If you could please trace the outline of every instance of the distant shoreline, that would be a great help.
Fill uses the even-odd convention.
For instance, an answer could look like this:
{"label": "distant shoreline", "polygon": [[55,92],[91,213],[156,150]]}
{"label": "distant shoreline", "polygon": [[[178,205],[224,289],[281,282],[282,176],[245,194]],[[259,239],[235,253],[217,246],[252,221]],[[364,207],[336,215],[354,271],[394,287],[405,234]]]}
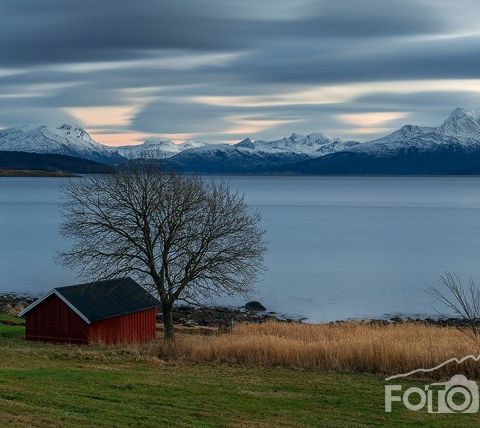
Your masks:
{"label": "distant shoreline", "polygon": [[61,171],[56,171],[34,170],[28,170],[6,169],[0,169],[0,177],[71,177],[75,175],[69,172]]}
{"label": "distant shoreline", "polygon": [[[441,327],[468,327],[469,323],[465,319],[442,317],[437,318],[429,317],[420,317],[396,316],[385,318],[348,319],[316,323],[302,317],[290,317],[276,312],[248,310],[243,307],[207,306],[195,307],[181,304],[174,308],[174,322],[185,327],[215,327],[222,328],[229,327],[234,322],[249,322],[258,323],[270,321],[293,323],[338,325],[347,324],[359,324],[383,326],[401,324],[418,324]],[[30,294],[0,293],[0,313],[5,312],[14,315],[39,298]],[[160,313],[157,317],[158,322],[163,321]]]}

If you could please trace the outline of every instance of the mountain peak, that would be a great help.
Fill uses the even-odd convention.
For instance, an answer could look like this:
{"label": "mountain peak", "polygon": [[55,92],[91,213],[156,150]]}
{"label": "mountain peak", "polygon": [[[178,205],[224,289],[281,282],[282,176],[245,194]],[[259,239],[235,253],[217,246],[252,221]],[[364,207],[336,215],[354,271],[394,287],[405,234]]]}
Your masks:
{"label": "mountain peak", "polygon": [[464,108],[458,107],[454,110],[453,110],[448,119],[461,118],[467,115],[467,111]]}
{"label": "mountain peak", "polygon": [[254,143],[250,138],[247,138],[243,140],[236,144],[235,145],[235,146],[245,148],[255,148],[255,144]]}
{"label": "mountain peak", "polygon": [[290,136],[289,139],[294,140],[300,139],[303,138],[303,135],[293,132]]}
{"label": "mountain peak", "polygon": [[174,141],[168,138],[159,136],[157,137],[150,137],[146,139],[142,145],[145,147],[150,146],[168,146],[175,145]]}
{"label": "mountain peak", "polygon": [[439,128],[440,132],[446,135],[480,139],[480,124],[476,117],[462,108],[456,108]]}
{"label": "mountain peak", "polygon": [[175,155],[180,151],[180,147],[172,140],[168,138],[160,136],[153,136],[146,139],[143,143],[135,145],[117,147],[118,152],[123,156],[132,157],[139,157],[146,156],[161,159]]}
{"label": "mountain peak", "polygon": [[[76,129],[83,129],[79,127],[72,124],[65,123],[57,127],[57,129],[69,130]],[[46,127],[45,125],[44,127]]]}

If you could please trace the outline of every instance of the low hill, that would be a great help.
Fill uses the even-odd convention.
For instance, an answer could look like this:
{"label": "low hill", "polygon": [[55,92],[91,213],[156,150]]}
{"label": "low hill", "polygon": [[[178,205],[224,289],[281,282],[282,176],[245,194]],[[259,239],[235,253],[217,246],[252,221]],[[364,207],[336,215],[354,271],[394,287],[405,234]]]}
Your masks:
{"label": "low hill", "polygon": [[66,177],[73,176],[73,173],[66,172],[60,171],[53,171],[31,170],[27,170],[5,169],[0,169],[0,177]]}
{"label": "low hill", "polygon": [[110,173],[114,171],[112,167],[95,161],[69,156],[64,155],[32,153],[11,151],[0,151],[0,169],[7,170],[40,171],[49,172],[86,173]]}

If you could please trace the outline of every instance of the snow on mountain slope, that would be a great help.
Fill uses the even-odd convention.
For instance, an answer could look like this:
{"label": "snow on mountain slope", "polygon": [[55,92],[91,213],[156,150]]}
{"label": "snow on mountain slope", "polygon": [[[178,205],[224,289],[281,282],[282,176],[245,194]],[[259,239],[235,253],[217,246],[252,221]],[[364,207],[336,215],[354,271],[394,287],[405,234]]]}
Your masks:
{"label": "snow on mountain slope", "polygon": [[351,141],[345,143],[339,139],[333,140],[321,133],[313,133],[305,136],[294,133],[290,136],[277,140],[267,141],[263,140],[253,141],[249,138],[236,144],[236,147],[253,150],[265,153],[292,153],[301,154],[313,157],[321,156],[351,147],[359,143]]}
{"label": "snow on mountain slope", "polygon": [[357,153],[364,153],[377,156],[391,156],[396,154],[400,150],[404,150],[408,148],[413,148],[420,151],[433,151],[438,149],[458,146],[468,150],[480,150],[480,120],[472,114],[467,112],[463,109],[457,108],[450,115],[439,127],[423,127],[411,125],[406,125],[389,135],[369,142],[360,144],[345,151]]}
{"label": "snow on mountain slope", "polygon": [[260,140],[253,142],[253,148],[262,152],[290,152],[314,156],[316,150],[323,146],[332,142],[328,137],[320,133],[310,134],[305,136],[294,133],[289,137],[287,137],[277,140],[270,141]]}
{"label": "snow on mountain slope", "polygon": [[464,138],[469,138],[480,139],[480,125],[479,118],[473,113],[469,113],[461,108],[456,108],[443,124],[438,128],[438,132],[444,134]]}
{"label": "snow on mountain slope", "polygon": [[68,124],[64,124],[55,128],[46,126],[30,127],[26,126],[22,127],[0,129],[0,151],[14,151],[47,154],[57,154],[78,157],[92,160],[101,161],[111,160],[119,157],[117,152],[113,149],[98,143],[82,128]]}
{"label": "snow on mountain slope", "polygon": [[271,155],[278,155],[308,157],[315,157],[324,155],[355,146],[360,143],[351,141],[345,142],[338,139],[333,141],[321,133],[311,134],[304,136],[295,133],[288,137],[271,141],[261,140],[253,141],[249,137],[236,144],[206,144],[183,151],[183,156],[207,156],[221,152],[226,156],[231,156],[235,154],[244,156],[267,157]]}
{"label": "snow on mountain slope", "polygon": [[207,143],[192,141],[188,141],[184,143],[178,144],[168,138],[158,137],[151,137],[146,139],[144,143],[138,145],[128,146],[123,146],[116,148],[121,155],[128,157],[137,157],[146,156],[158,159],[163,159],[171,157],[185,150],[200,147]]}
{"label": "snow on mountain slope", "polygon": [[349,148],[360,143],[354,142],[343,142],[339,140],[331,140],[322,134],[312,134],[305,136],[293,134],[289,137],[271,141],[252,141],[249,137],[236,144],[207,144],[201,147],[185,150],[171,158],[169,163],[172,167],[190,171],[209,172],[247,172],[262,171],[279,166],[325,155]]}
{"label": "snow on mountain slope", "polygon": [[143,155],[151,156],[155,158],[164,158],[172,156],[180,152],[179,148],[177,146],[173,141],[167,138],[157,137],[152,137],[145,140],[144,143],[137,145],[123,146],[117,147],[118,152],[123,156],[132,157],[139,157]]}
{"label": "snow on mountain slope", "polygon": [[339,139],[335,139],[337,140],[332,141],[321,146],[313,152],[313,157],[317,157],[326,155],[342,151],[348,150],[360,144],[362,144],[357,141],[343,141]]}
{"label": "snow on mountain slope", "polygon": [[296,162],[310,158],[310,157],[302,153],[286,152],[282,151],[268,152],[264,152],[248,147],[248,143],[246,140],[244,145],[239,147],[237,145],[225,144],[210,144],[202,147],[185,150],[178,154],[166,160],[166,166],[185,171],[213,173],[242,173],[255,172],[263,170],[287,163]]}
{"label": "snow on mountain slope", "polygon": [[361,143],[352,141],[344,142],[338,139],[332,140],[320,133],[311,134],[304,136],[295,133],[288,137],[273,141],[261,140],[253,141],[249,137],[235,144],[205,144],[193,149],[199,154],[206,154],[213,151],[224,150],[225,152],[232,153],[236,151],[242,152],[245,154],[256,154],[262,156],[266,156],[270,154],[294,154],[312,157],[319,156],[354,146]]}
{"label": "snow on mountain slope", "polygon": [[339,140],[332,140],[320,133],[311,134],[304,136],[295,133],[288,137],[271,141],[262,140],[254,141],[247,138],[236,144],[217,144],[194,141],[186,142],[182,144],[176,144],[171,140],[159,137],[154,137],[147,140],[142,145],[118,147],[118,152],[124,156],[140,157],[143,153],[158,159],[174,158],[177,165],[184,163],[193,167],[194,162],[200,163],[210,162],[229,162],[232,166],[236,162],[244,168],[249,161],[253,167],[262,164],[267,164],[298,161],[306,158],[320,156],[349,148],[360,143],[354,142],[343,142]]}

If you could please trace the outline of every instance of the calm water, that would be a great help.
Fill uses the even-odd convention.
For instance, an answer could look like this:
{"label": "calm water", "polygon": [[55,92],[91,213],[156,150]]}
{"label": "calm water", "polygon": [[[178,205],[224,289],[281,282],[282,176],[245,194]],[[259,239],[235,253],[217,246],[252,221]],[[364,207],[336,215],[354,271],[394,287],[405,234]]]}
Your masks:
{"label": "calm water", "polygon": [[[435,177],[431,178],[335,178],[313,177],[227,177],[232,187],[246,193],[247,202],[258,207],[262,213],[270,249],[267,258],[268,271],[258,283],[254,294],[248,297],[261,300],[270,310],[304,315],[313,320],[325,320],[398,314],[425,315],[434,312],[431,299],[424,291],[427,284],[435,284],[442,272],[448,269],[480,280],[480,178]],[[66,244],[59,236],[58,186],[61,178],[0,178],[0,291],[44,292],[52,287],[76,282],[74,273],[54,264],[55,251]],[[242,304],[245,300],[240,298],[219,303]]]}

